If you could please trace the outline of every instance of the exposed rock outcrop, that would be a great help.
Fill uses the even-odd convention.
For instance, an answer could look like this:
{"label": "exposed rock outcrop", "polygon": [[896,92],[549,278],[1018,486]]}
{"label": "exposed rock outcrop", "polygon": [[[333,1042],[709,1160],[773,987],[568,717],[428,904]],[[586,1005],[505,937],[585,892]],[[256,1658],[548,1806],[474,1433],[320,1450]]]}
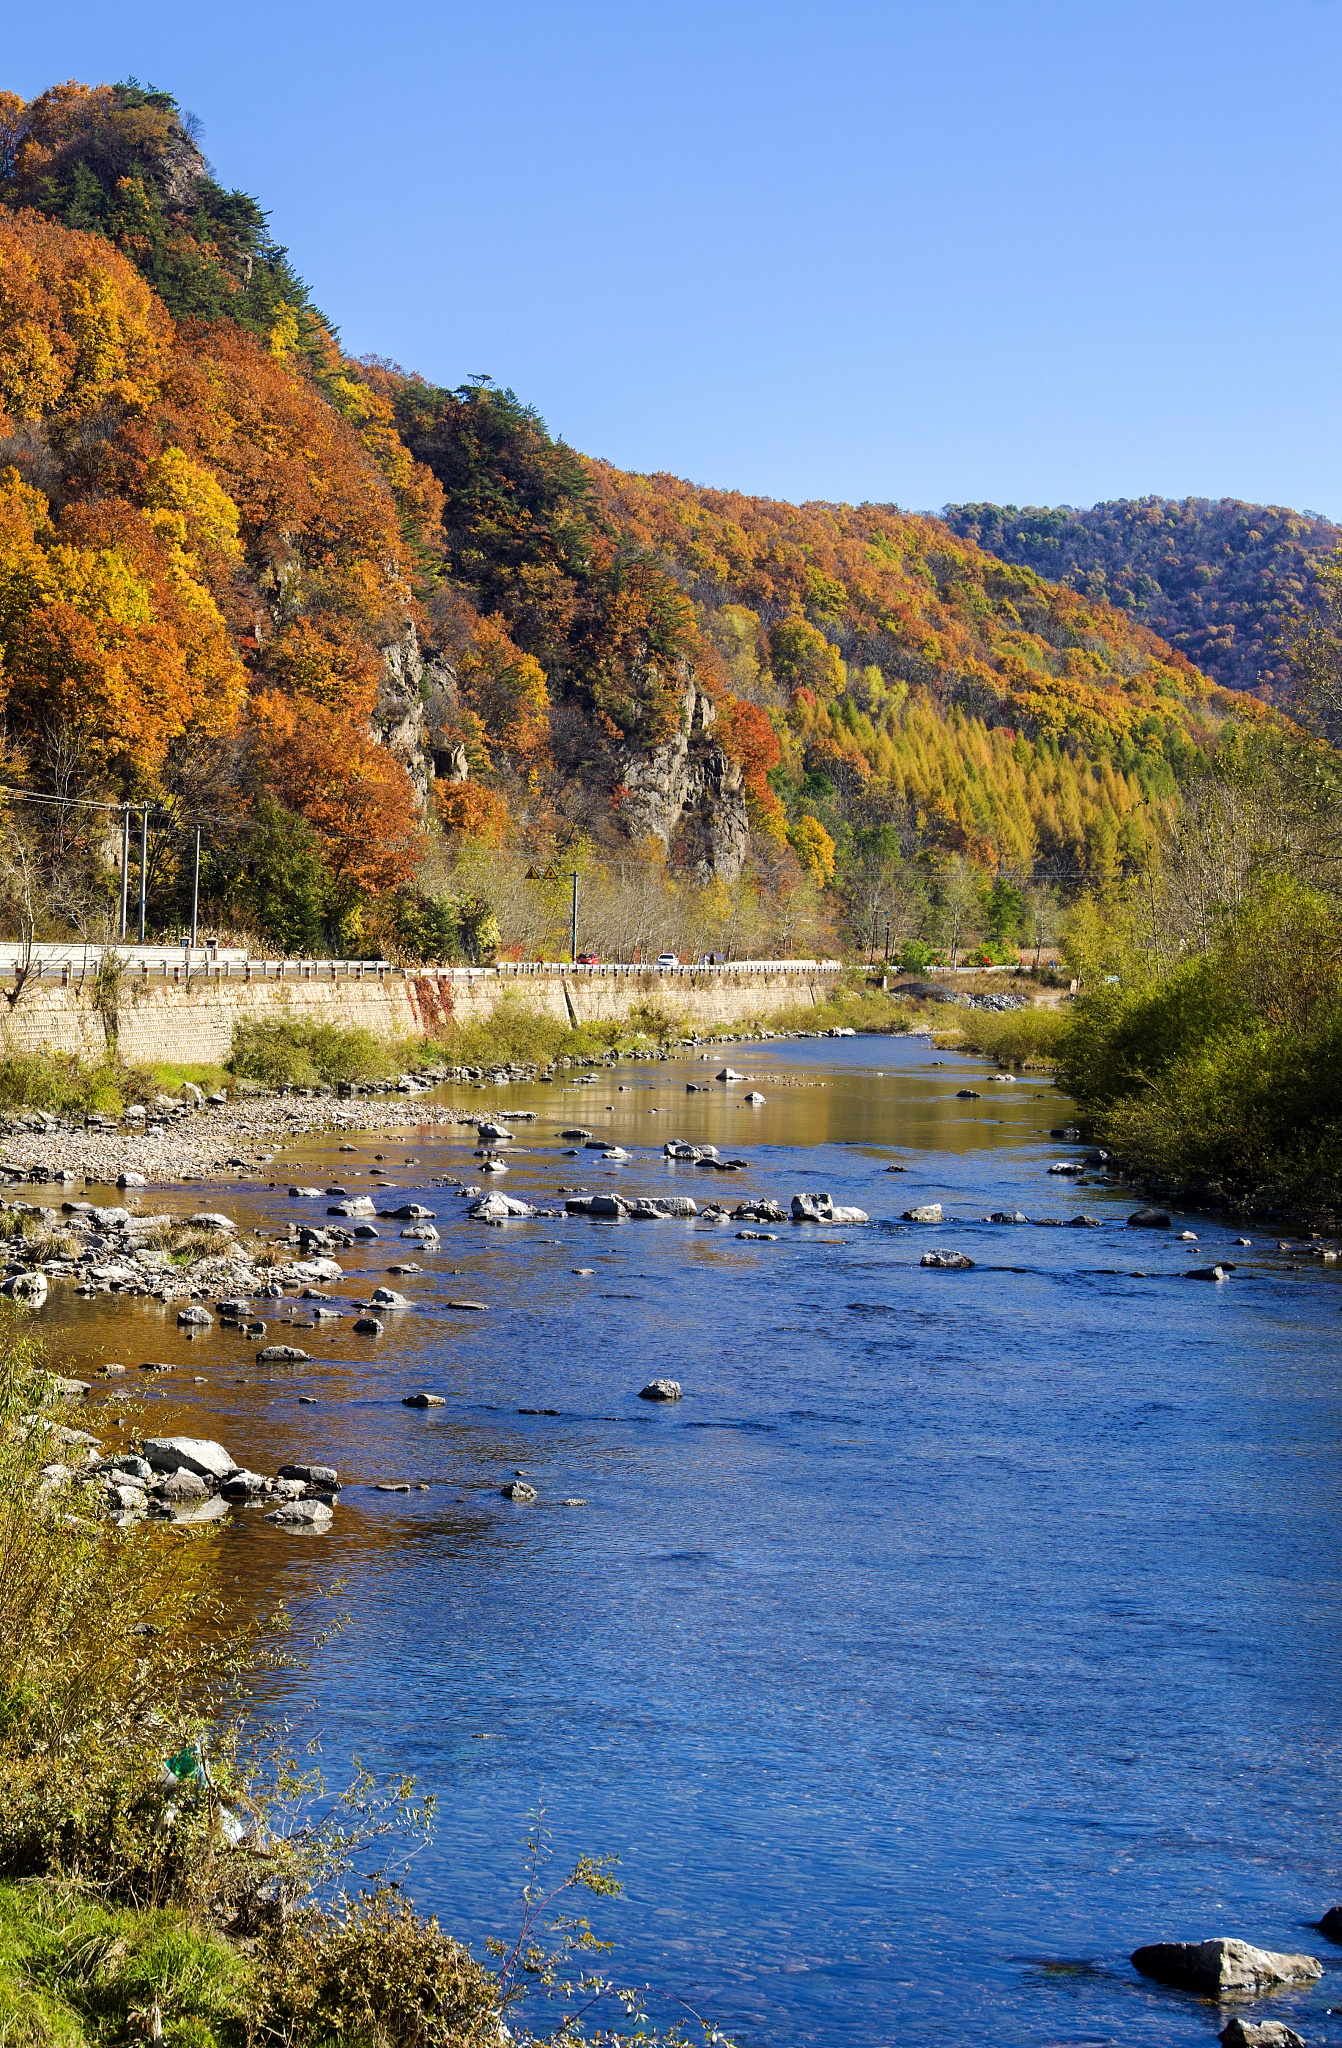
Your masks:
{"label": "exposed rock outcrop", "polygon": [[421,804],[426,804],[436,767],[430,741],[430,701],[445,692],[455,697],[455,677],[445,664],[424,658],[413,621],[407,619],[400,636],[383,646],[383,670],[373,722],[378,739],[404,766]]}
{"label": "exposed rock outcrop", "polygon": [[691,682],[686,685],[678,730],[672,738],[646,753],[625,745],[617,759],[624,795],[617,815],[632,839],[657,838],[669,852],[674,848],[698,880],[737,880],[745,863],[750,840],[742,769],[711,736],[717,713],[711,699]]}

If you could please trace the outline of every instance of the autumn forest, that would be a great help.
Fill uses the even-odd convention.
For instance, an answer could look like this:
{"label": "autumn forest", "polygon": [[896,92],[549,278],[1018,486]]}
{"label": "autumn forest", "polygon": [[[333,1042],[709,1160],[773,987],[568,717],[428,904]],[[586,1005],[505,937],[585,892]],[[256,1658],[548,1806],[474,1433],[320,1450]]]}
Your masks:
{"label": "autumn forest", "polygon": [[[1096,537],[992,507],[952,507],[948,522],[879,505],[792,504],[617,470],[556,438],[523,399],[483,378],[444,389],[388,360],[347,357],[252,198],[219,187],[172,95],[131,82],[0,97],[0,677],[6,786],[60,802],[10,806],[6,888],[36,889],[51,929],[111,930],[120,829],[114,805],[150,807],[152,930],[173,935],[186,915],[188,841],[202,827],[202,904],[213,929],[285,950],[445,961],[557,947],[563,905],[519,884],[539,855],[583,872],[602,950],[855,948],[878,941],[914,962],[944,946],[947,901],[972,886],[982,958],[1005,957],[1067,892],[1135,868],[1181,784],[1203,767],[1224,734],[1278,718],[1257,682],[1172,624],[1122,563],[1122,519],[1105,527],[1109,580],[1095,569]],[[1311,568],[1292,555],[1273,627],[1307,595]],[[1332,545],[1322,521],[1288,540]]]}

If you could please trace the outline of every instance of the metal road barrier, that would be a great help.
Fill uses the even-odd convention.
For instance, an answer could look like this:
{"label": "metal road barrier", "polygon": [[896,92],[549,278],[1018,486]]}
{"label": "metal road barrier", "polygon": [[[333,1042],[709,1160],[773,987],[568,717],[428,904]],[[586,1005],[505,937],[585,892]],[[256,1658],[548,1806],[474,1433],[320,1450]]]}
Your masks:
{"label": "metal road barrier", "polygon": [[[48,942],[33,948],[27,975],[32,982],[66,987],[96,976],[104,958],[118,961],[134,981],[174,986],[231,981],[385,982],[388,977],[416,978],[425,974],[440,981],[481,982],[544,978],[599,980],[654,975],[660,980],[726,976],[743,973],[771,976],[841,972],[842,961],[806,959],[748,959],[664,967],[651,963],[502,962],[490,967],[462,966],[399,968],[386,960],[253,958],[241,949],[131,946],[62,946]],[[8,970],[16,981],[24,972],[23,949],[17,944],[0,942],[0,977]]]}

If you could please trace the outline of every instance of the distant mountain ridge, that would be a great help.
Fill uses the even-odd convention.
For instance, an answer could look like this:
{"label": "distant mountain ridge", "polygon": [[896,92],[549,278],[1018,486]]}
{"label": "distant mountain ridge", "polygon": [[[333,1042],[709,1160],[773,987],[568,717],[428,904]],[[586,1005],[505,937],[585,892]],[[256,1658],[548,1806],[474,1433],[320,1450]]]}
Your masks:
{"label": "distant mountain ridge", "polygon": [[1297,606],[1311,607],[1318,563],[1342,541],[1342,529],[1319,514],[1238,501],[1151,496],[1102,502],[1087,510],[1066,506],[1020,508],[989,503],[949,505],[941,515],[952,530],[995,556],[1113,605],[1158,634],[1221,686],[1270,697],[1287,681],[1286,665],[1275,642]]}

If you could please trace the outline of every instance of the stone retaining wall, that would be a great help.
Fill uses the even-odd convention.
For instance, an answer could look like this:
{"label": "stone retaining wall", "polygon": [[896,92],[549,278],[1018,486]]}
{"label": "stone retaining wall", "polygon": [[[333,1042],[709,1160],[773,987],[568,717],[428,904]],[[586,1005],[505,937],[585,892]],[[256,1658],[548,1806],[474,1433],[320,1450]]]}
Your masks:
{"label": "stone retaining wall", "polygon": [[[823,1001],[835,975],[815,969],[776,967],[669,972],[600,970],[567,975],[483,974],[476,977],[390,972],[380,979],[198,980],[191,986],[127,975],[115,999],[115,1027],[119,1054],[130,1063],[221,1064],[230,1053],[235,1022],[283,1016],[364,1028],[384,1037],[419,1037],[452,1022],[485,1022],[504,1004],[566,1024],[623,1021],[644,1004],[701,1032],[731,1027],[790,1004]],[[92,978],[82,987],[31,986],[0,1021],[5,1050],[66,1052],[97,1060],[109,1044],[104,1017],[94,1005]]]}

